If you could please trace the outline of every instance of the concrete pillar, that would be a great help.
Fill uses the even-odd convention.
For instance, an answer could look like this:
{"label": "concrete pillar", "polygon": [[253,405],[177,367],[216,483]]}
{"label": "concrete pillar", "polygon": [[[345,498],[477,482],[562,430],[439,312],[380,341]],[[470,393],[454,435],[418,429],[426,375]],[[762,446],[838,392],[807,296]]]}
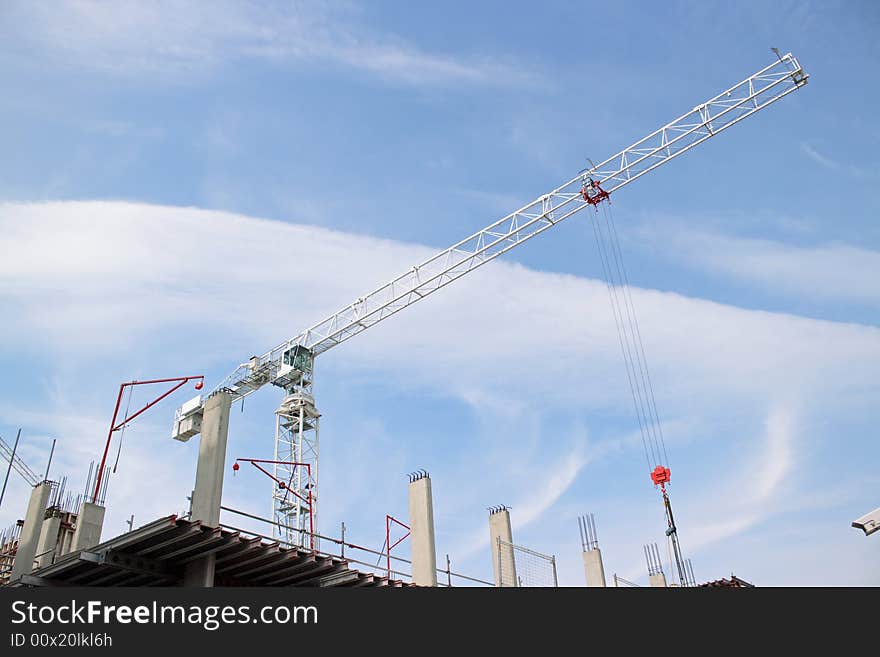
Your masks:
{"label": "concrete pillar", "polygon": [[595,549],[584,551],[582,554],[587,587],[605,587],[606,583],[604,570],[600,548],[593,548]]}
{"label": "concrete pillar", "polygon": [[216,562],[216,555],[213,552],[200,559],[187,563],[184,570],[183,585],[189,587],[213,587]]}
{"label": "concrete pillar", "polygon": [[[229,393],[220,392],[209,397],[204,406],[195,486],[191,501],[191,520],[201,522],[204,526],[219,527],[221,508],[223,483],[225,467],[229,419],[232,397]],[[184,569],[184,586],[213,587],[216,561],[215,555],[211,554],[205,557],[188,563]]]}
{"label": "concrete pillar", "polygon": [[191,505],[192,511],[191,520],[199,520],[205,525],[214,527],[219,526],[221,500],[225,465],[229,418],[232,398],[230,394],[221,392],[213,395],[206,400],[203,415],[196,479]]}
{"label": "concrete pillar", "polygon": [[663,572],[659,572],[655,574],[649,575],[649,583],[651,587],[659,587],[666,588],[667,584],[665,576]]}
{"label": "concrete pillar", "polygon": [[10,577],[10,581],[17,579],[23,575],[32,572],[34,559],[47,504],[51,491],[51,482],[44,481],[33,488],[28,505]]}
{"label": "concrete pillar", "polygon": [[81,505],[77,519],[76,527],[71,544],[70,551],[88,550],[94,547],[100,543],[104,517],[105,513],[105,507],[92,503],[83,501]]}
{"label": "concrete pillar", "polygon": [[435,541],[431,481],[429,476],[419,474],[409,485],[409,514],[412,572],[412,580],[414,584],[421,586],[437,586],[437,580]]}
{"label": "concrete pillar", "polygon": [[[495,586],[517,586],[517,579],[512,541],[512,533],[510,517],[508,509],[503,507],[499,507],[490,511],[489,521],[490,539]],[[504,542],[499,544],[499,539]]]}
{"label": "concrete pillar", "polygon": [[38,565],[41,568],[52,564],[56,555],[59,538],[59,532],[61,524],[61,519],[57,507],[51,511],[49,516],[44,519],[42,524],[36,552]]}

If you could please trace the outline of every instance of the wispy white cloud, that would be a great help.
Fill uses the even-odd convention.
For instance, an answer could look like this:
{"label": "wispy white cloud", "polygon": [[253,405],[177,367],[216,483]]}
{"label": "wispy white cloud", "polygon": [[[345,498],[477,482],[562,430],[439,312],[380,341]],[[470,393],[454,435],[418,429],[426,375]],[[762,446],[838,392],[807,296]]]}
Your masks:
{"label": "wispy white cloud", "polygon": [[771,410],[765,422],[765,448],[756,465],[757,474],[749,489],[752,495],[752,503],[761,507],[766,507],[792,470],[795,464],[794,447],[796,436],[796,418],[792,408],[781,406]]}
{"label": "wispy white cloud", "polygon": [[[33,408],[18,403],[5,409],[9,422],[29,422],[27,411],[65,418],[74,407],[91,420],[76,433],[93,447],[102,438],[106,400],[93,398],[95,388],[117,385],[122,372],[177,370],[181,364],[219,372],[290,335],[434,252],[433,248],[218,212],[117,202],[0,204],[0,309],[9,320],[0,324],[5,359],[31,371],[37,361],[64,396],[45,399],[35,390]],[[596,451],[596,445],[572,432],[548,437],[540,418],[571,411],[629,419],[631,412],[605,286],[597,281],[534,271],[512,263],[495,262],[379,327],[358,337],[356,349],[345,345],[322,357],[321,375],[332,378],[368,375],[403,390],[427,390],[457,399],[484,417],[487,429],[477,450],[468,440],[456,440],[443,448],[457,457],[443,464],[420,463],[442,477],[456,475],[454,490],[434,502],[454,545],[484,540],[484,506],[502,501],[514,505],[514,525],[527,535],[564,506],[592,467],[619,450]],[[634,289],[661,413],[683,442],[706,446],[708,433],[699,430],[735,413],[767,412],[767,427],[753,436],[739,436],[745,450],[729,468],[754,473],[753,495],[722,518],[683,509],[684,518],[699,518],[702,533],[687,534],[685,548],[691,551],[756,526],[765,510],[793,505],[789,488],[794,441],[810,435],[812,418],[793,409],[806,408],[826,419],[866,412],[878,392],[880,329],[741,309],[669,293]],[[360,427],[344,447],[349,458],[335,459],[333,480],[355,482],[337,495],[359,504],[378,484],[362,475],[363,462],[381,448],[401,471],[412,457],[376,423]],[[185,465],[163,481],[163,508],[182,500],[192,484],[192,471]],[[134,482],[131,490],[116,486],[113,500],[123,514],[139,506]],[[154,453],[133,481],[162,466],[166,454]],[[262,490],[243,496],[257,509],[263,508]],[[620,529],[632,547],[632,522]],[[167,441],[167,430],[157,414],[157,432]],[[394,485],[382,481],[383,495],[393,496]],[[796,463],[806,473],[816,464]],[[92,448],[76,458],[94,458]],[[631,444],[629,424],[622,439]]]}
{"label": "wispy white cloud", "polygon": [[[679,497],[672,491],[680,539],[685,558],[705,563],[707,553],[722,542],[734,540],[778,515],[791,511],[795,498],[800,510],[816,508],[817,500],[804,499],[805,487],[793,483],[790,476],[797,464],[797,415],[792,404],[780,402],[771,405],[764,420],[762,431],[752,439],[741,442],[749,446],[748,453],[735,460],[735,467],[720,469],[725,475],[700,484],[698,497]],[[645,566],[642,560],[632,556],[621,571],[625,578],[635,581],[645,580]],[[666,562],[664,570],[671,582],[677,580],[674,564]],[[660,553],[664,561],[671,559],[671,547],[663,545]],[[633,555],[634,551],[629,546],[615,545],[615,550]]]}
{"label": "wispy white cloud", "polygon": [[[434,252],[429,248],[217,212],[122,203],[51,203],[0,205],[7,255],[0,264],[0,288],[6,299],[21,302],[28,328],[50,335],[63,331],[66,341],[84,351],[111,317],[126,317],[122,343],[165,327],[199,322],[199,314],[239,305],[247,298],[249,313],[217,314],[214,331],[227,331],[275,344],[279,338],[276,325],[267,326],[263,317],[280,314],[276,321],[292,327],[321,317],[363,292],[364,282],[388,279]],[[472,284],[453,286],[393,320],[398,330],[367,332],[361,342],[370,348],[347,352],[349,367],[374,366],[378,357],[388,367],[411,370],[410,354],[433,335],[444,342],[454,336],[467,336],[456,349],[428,355],[436,366],[459,374],[447,380],[465,382],[464,374],[484,368],[480,358],[492,357],[504,364],[498,380],[528,365],[521,357],[531,336],[555,336],[542,347],[543,367],[560,368],[563,377],[573,354],[592,360],[593,367],[617,369],[612,318],[602,310],[607,302],[604,284],[564,275],[536,273],[514,264],[496,263],[471,275]],[[876,329],[817,322],[787,316],[756,313],[647,290],[635,290],[641,318],[652,329],[645,338],[660,375],[669,362],[681,368],[680,339],[689,339],[687,366],[696,374],[724,370],[754,374],[779,361],[798,368],[800,346],[786,348],[789,339],[821,340],[828,331],[851,333],[834,356],[846,356],[854,340],[870,352]],[[278,294],[290,289],[299,289],[296,307],[278,307]],[[271,263],[286,262],[295,256],[302,266],[286,269],[282,282]],[[467,327],[480,324],[485,340],[476,340]],[[869,270],[878,256],[868,252],[861,271]],[[94,346],[103,353],[108,347],[104,336]],[[531,294],[534,285],[547,287],[549,293]],[[485,312],[487,299],[498,312]],[[526,328],[517,317],[530,317]],[[438,372],[426,372],[426,381]],[[774,376],[789,376],[779,369]],[[851,282],[844,278],[841,291]]]}
{"label": "wispy white cloud", "polygon": [[801,151],[815,162],[826,168],[836,171],[842,171],[857,178],[866,179],[875,179],[880,178],[880,168],[868,168],[849,163],[842,163],[818,152],[817,150],[807,143],[801,143]]}
{"label": "wispy white cloud", "polygon": [[[535,489],[521,490],[519,498],[510,503],[511,513],[511,523],[514,531],[520,531],[525,529],[553,507],[572,485],[587,463],[581,448],[579,446],[556,462],[546,464],[534,462],[520,465],[530,465],[534,475],[541,474],[540,480],[544,483]],[[487,527],[479,527],[455,544],[454,553],[460,558],[468,558],[480,551],[487,550],[490,542]]]}
{"label": "wispy white cloud", "polygon": [[795,465],[796,418],[792,408],[782,405],[771,409],[766,419],[762,447],[747,466],[732,473],[730,480],[721,482],[714,491],[708,491],[696,510],[689,511],[692,521],[687,536],[687,547],[691,553],[697,553],[722,540],[738,535],[779,512],[782,499],[782,488]]}
{"label": "wispy white cloud", "polygon": [[832,169],[838,169],[842,166],[839,163],[824,156],[819,153],[808,144],[802,142],[801,147],[802,152],[806,154],[809,158],[823,166]]}
{"label": "wispy white cloud", "polygon": [[[220,353],[260,351],[279,340],[278,326],[287,326],[291,334],[364,292],[365,282],[388,279],[434,252],[429,248],[217,212],[122,203],[2,204],[0,215],[7,255],[0,263],[0,290],[5,304],[15,304],[18,320],[0,328],[10,342],[32,343],[37,334],[41,345],[87,359],[96,354],[120,353],[146,337],[179,328],[206,331]],[[626,409],[612,319],[606,311],[607,293],[603,284],[570,276],[534,272],[514,264],[495,263],[471,275],[471,284],[453,286],[392,320],[395,331],[370,331],[359,337],[360,349],[344,349],[347,369],[381,368],[411,384],[451,386],[464,400],[522,394],[516,382],[527,374],[536,339],[541,342],[540,362],[546,376],[556,381],[552,396],[563,404],[575,401],[601,405],[615,399]],[[829,385],[861,387],[874,380],[870,367],[879,350],[877,328],[816,321],[778,314],[751,312],[667,293],[634,290],[654,373],[676,397],[701,392],[707,385],[755,400],[780,390],[812,391]],[[457,349],[426,351],[423,344],[446,344],[452,341]],[[298,262],[281,277],[273,263]],[[297,290],[296,304],[278,304],[290,290]],[[585,381],[573,359],[592,373]],[[865,271],[877,256],[867,253]],[[248,312],[228,312],[245,306]]]}
{"label": "wispy white cloud", "polygon": [[791,294],[816,299],[853,302],[880,305],[880,277],[869,274],[880,271],[880,252],[843,243],[825,243],[809,246],[797,246],[765,239],[739,237],[696,229],[675,221],[644,223],[634,234],[640,245],[663,257],[720,275],[758,285],[763,289],[775,293]]}
{"label": "wispy white cloud", "polygon": [[121,75],[144,74],[179,77],[208,70],[225,62],[241,59],[260,59],[285,64],[322,63],[342,66],[388,80],[417,85],[454,83],[513,84],[532,77],[519,66],[488,56],[461,57],[427,52],[399,37],[362,27],[359,17],[360,10],[350,4],[251,2],[221,1],[203,5],[173,0],[145,3],[125,0],[109,3],[87,0],[69,0],[46,5],[24,2],[6,3],[3,34],[8,44],[30,43],[42,55],[60,58],[68,63]]}

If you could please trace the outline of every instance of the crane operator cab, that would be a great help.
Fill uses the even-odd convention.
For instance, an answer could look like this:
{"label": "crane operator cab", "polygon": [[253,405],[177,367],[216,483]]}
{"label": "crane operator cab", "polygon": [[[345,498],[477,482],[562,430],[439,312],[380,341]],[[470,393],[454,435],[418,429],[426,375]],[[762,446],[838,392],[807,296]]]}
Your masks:
{"label": "crane operator cab", "polygon": [[586,202],[594,206],[598,206],[599,203],[604,200],[609,199],[609,194],[601,188],[599,181],[594,180],[592,177],[584,177],[581,194]]}
{"label": "crane operator cab", "polygon": [[295,386],[307,385],[310,380],[313,367],[313,353],[303,345],[294,345],[283,352],[277,376],[272,383],[281,387],[288,388]]}

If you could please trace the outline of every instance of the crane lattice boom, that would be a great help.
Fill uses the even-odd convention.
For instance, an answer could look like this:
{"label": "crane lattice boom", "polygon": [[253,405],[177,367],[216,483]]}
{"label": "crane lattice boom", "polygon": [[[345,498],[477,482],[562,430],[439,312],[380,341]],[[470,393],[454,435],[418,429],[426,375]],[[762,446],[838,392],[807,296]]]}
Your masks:
{"label": "crane lattice boom", "polygon": [[[312,463],[311,473],[304,478],[303,469],[273,472],[277,479],[292,482],[291,490],[302,496],[310,492],[314,508],[317,504],[318,414],[312,394],[312,377],[314,357],[362,332],[488,262],[549,229],[582,210],[597,205],[623,187],[805,85],[809,77],[790,52],[759,71],[603,161],[584,170],[560,186],[421,263],[260,356],[251,357],[210,392],[224,391],[235,399],[244,398],[269,383],[282,388],[288,393],[277,412],[275,462]],[[177,410],[172,437],[183,441],[199,433],[204,399],[198,396]],[[275,519],[284,526],[303,526],[306,508],[283,508],[275,491]]]}
{"label": "crane lattice boom", "polygon": [[693,109],[599,164],[579,174],[555,189],[421,263],[262,355],[254,362],[243,363],[216,388],[230,390],[238,397],[247,396],[266,383],[274,382],[276,373],[281,367],[283,354],[295,346],[301,346],[318,355],[369,328],[469,272],[561,222],[589,205],[583,194],[584,182],[591,179],[600,185],[609,195],[640,177],[806,84],[808,78],[793,55],[789,53],[743,81]]}

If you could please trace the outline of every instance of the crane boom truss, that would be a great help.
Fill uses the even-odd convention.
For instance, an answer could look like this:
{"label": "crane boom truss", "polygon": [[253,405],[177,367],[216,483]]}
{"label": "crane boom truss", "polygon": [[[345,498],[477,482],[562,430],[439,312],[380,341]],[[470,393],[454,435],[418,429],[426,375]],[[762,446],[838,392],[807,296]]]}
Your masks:
{"label": "crane boom truss", "polygon": [[[589,206],[595,206],[626,185],[805,85],[808,77],[792,54],[778,56],[776,61],[609,158],[582,171],[562,185],[437,254],[262,355],[249,358],[211,392],[222,390],[242,399],[269,383],[284,389],[287,393],[277,413],[274,461],[310,464],[305,477],[276,465],[275,477],[290,482],[291,491],[311,499],[308,519],[302,508],[280,503],[276,495],[273,499],[274,516],[281,526],[292,527],[304,535],[306,521],[314,520],[318,498],[318,429],[320,414],[315,406],[312,390],[314,357],[364,331],[477,268],[547,230]],[[199,396],[178,409],[172,436],[183,441],[200,432],[203,399]],[[291,538],[278,531],[278,537],[291,544]]]}
{"label": "crane boom truss", "polygon": [[214,390],[225,389],[237,397],[248,396],[267,383],[274,382],[284,353],[295,346],[304,346],[314,355],[318,355],[360,333],[482,265],[551,228],[590,205],[582,193],[582,184],[591,179],[604,184],[604,191],[610,194],[785,96],[806,84],[809,77],[792,54],[788,53],[773,63],[600,163],[582,172],[562,185],[425,261],[262,355],[242,364]]}

